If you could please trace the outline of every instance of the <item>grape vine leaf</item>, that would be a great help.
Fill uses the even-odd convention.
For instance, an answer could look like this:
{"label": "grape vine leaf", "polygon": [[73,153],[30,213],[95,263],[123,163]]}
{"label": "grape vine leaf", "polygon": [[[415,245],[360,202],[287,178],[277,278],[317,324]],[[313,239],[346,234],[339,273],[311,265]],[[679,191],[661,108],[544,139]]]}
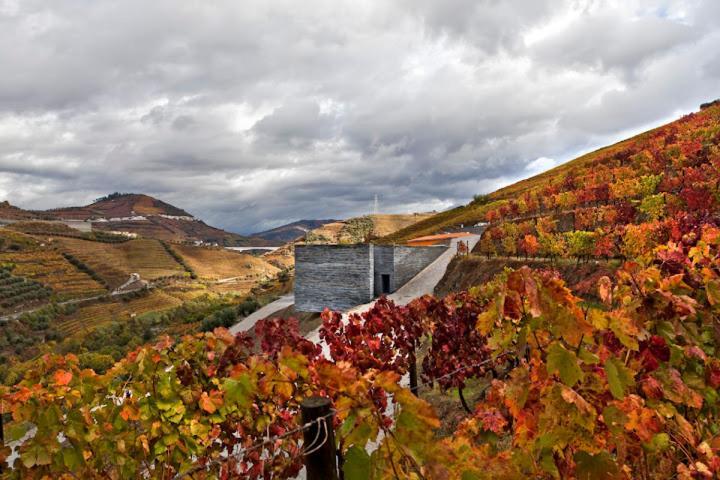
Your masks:
{"label": "grape vine leaf", "polygon": [[706,288],[707,296],[708,300],[711,305],[716,305],[720,304],[720,281],[714,280],[709,280],[706,284]]}
{"label": "grape vine leaf", "polygon": [[584,378],[584,374],[578,363],[575,353],[567,350],[559,343],[555,342],[548,347],[547,362],[548,373],[558,373],[562,382],[571,387]]}
{"label": "grape vine leaf", "polygon": [[624,399],[626,389],[634,384],[634,377],[632,371],[626,367],[621,361],[613,357],[611,357],[605,362],[604,367],[607,377],[608,384],[613,397],[619,400]]}
{"label": "grape vine leaf", "polygon": [[54,378],[55,382],[59,385],[64,386],[69,384],[73,377],[73,373],[60,369],[62,370],[57,370],[54,374]]}
{"label": "grape vine leaf", "polygon": [[370,477],[370,457],[364,449],[358,446],[353,446],[345,453],[343,467],[344,478],[347,480],[368,480]]}
{"label": "grape vine leaf", "polygon": [[235,379],[231,378],[225,379],[221,387],[226,393],[225,399],[228,403],[237,405],[240,408],[245,408],[250,405],[251,402],[253,389],[251,381],[247,374],[244,374]]}
{"label": "grape vine leaf", "polygon": [[48,465],[52,462],[48,450],[44,446],[35,444],[31,446],[31,447],[20,455],[23,464],[27,469],[37,465]]}
{"label": "grape vine leaf", "polygon": [[580,451],[575,454],[574,459],[577,466],[576,474],[578,480],[609,480],[618,478],[619,471],[617,466],[608,452],[600,452],[594,455],[588,453],[584,451]]}
{"label": "grape vine leaf", "polygon": [[650,442],[643,445],[648,450],[652,452],[660,452],[666,450],[670,447],[670,438],[668,434],[664,432],[661,432],[653,436]]}

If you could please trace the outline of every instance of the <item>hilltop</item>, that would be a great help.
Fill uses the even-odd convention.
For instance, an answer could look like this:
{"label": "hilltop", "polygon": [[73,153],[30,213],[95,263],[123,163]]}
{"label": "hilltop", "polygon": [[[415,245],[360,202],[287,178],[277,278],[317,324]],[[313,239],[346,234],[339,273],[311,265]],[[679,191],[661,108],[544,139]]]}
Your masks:
{"label": "hilltop", "polygon": [[311,243],[360,243],[384,237],[433,217],[433,213],[411,213],[409,214],[374,214],[326,223],[308,232],[300,241]]}
{"label": "hilltop", "polygon": [[308,232],[314,229],[321,227],[322,225],[339,221],[332,219],[327,219],[323,220],[301,220],[260,232],[252,234],[252,237],[260,238],[274,242],[285,243],[293,241],[303,236]]}
{"label": "hilltop", "polygon": [[[25,210],[12,205],[7,201],[0,203],[0,221],[37,221],[62,223],[71,228],[90,231],[111,232],[121,232],[148,238],[176,242],[197,242],[227,246],[267,246],[269,242],[261,238],[243,236],[211,226],[182,209],[145,194],[123,193],[116,193],[101,198],[86,206],[64,207],[41,211]],[[27,233],[44,233],[40,225],[33,225],[33,230]],[[57,227],[48,225],[48,232],[56,233]]]}
{"label": "hilltop", "polygon": [[179,208],[145,194],[121,193],[117,192],[98,199],[91,204],[83,207],[71,207],[54,209],[49,211],[62,218],[84,220],[95,218],[103,218],[108,219],[121,217],[166,215],[164,216],[194,218],[191,214]]}
{"label": "hilltop", "polygon": [[261,232],[253,234],[252,237],[262,238],[268,241],[286,243],[296,241],[304,241],[308,240],[313,243],[348,243],[363,242],[370,238],[384,237],[432,216],[430,213],[413,213],[409,214],[373,214],[341,220],[330,219],[324,220],[302,220]]}

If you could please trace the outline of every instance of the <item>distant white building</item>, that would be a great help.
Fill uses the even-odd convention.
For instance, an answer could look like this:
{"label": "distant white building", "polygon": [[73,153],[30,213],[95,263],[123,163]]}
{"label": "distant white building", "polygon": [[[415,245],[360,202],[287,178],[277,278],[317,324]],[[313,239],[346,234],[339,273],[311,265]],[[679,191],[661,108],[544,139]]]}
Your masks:
{"label": "distant white building", "polygon": [[133,238],[133,239],[138,237],[138,234],[133,232],[123,231],[109,231],[108,233],[129,238]]}
{"label": "distant white building", "polygon": [[169,219],[178,220],[192,221],[196,221],[196,218],[192,216],[176,216],[163,214],[159,214],[160,217]]}
{"label": "distant white building", "polygon": [[93,220],[96,221],[114,222],[131,221],[142,221],[147,220],[147,218],[143,216],[131,216],[127,217],[112,217],[108,219],[103,219]]}

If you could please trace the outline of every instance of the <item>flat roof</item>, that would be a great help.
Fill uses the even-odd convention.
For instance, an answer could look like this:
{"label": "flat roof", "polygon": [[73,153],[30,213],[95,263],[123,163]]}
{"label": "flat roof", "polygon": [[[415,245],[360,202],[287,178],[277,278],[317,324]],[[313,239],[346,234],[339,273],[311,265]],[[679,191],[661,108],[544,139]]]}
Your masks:
{"label": "flat roof", "polygon": [[469,232],[458,232],[456,233],[449,233],[433,235],[425,236],[412,239],[407,242],[408,243],[429,241],[438,240],[442,240],[463,237],[473,235]]}

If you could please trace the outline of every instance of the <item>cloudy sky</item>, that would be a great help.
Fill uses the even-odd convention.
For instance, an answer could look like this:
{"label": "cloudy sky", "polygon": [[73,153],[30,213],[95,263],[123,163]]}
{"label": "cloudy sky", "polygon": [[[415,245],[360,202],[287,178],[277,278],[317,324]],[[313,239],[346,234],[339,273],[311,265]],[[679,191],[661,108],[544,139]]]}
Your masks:
{"label": "cloudy sky", "polygon": [[244,234],[302,218],[340,218],[369,212],[376,193],[383,211],[399,212],[442,209],[468,201],[475,193],[486,192],[697,108],[701,102],[720,97],[720,1],[716,0],[326,0],[197,0],[0,0],[0,198],[27,209],[83,204],[112,191],[149,193],[189,211],[213,224]]}

